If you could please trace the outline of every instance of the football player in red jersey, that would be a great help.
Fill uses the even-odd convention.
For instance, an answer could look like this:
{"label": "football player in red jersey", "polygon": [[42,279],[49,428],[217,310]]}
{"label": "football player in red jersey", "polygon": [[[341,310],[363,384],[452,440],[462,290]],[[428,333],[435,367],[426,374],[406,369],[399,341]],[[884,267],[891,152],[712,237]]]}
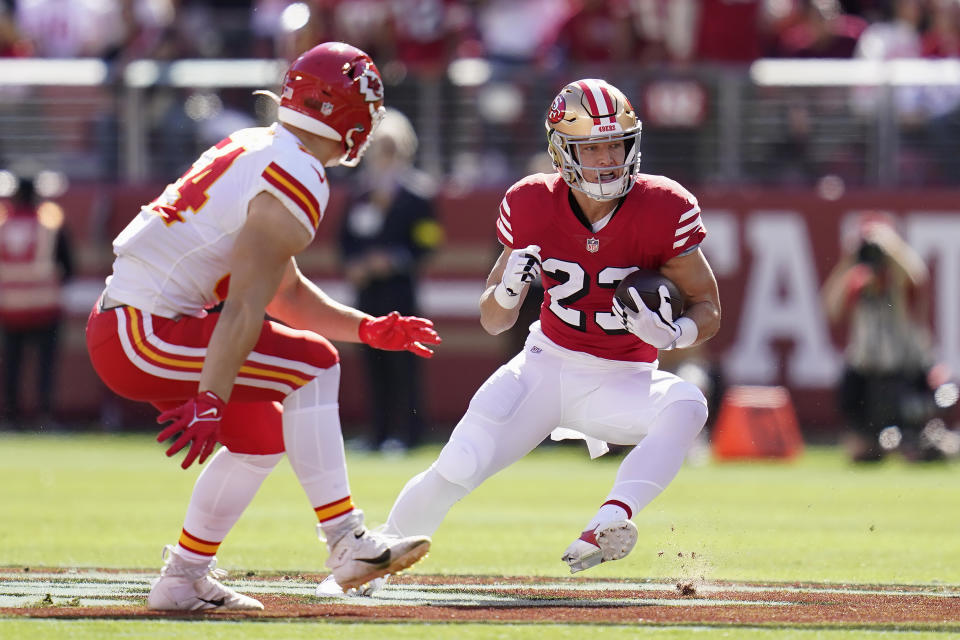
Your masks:
{"label": "football player in red jersey", "polygon": [[[376,318],[332,300],[300,273],[294,256],[311,244],[330,197],[325,167],[356,165],[383,113],[383,88],[378,70],[367,54],[345,43],[324,43],[304,53],[287,70],[275,125],[239,130],[204,153],[184,176],[146,207],[114,240],[115,261],[106,288],[91,313],[87,327],[88,352],[99,376],[118,395],[152,404],[163,411],[158,421],[171,423],[158,435],[158,442],[174,438],[168,457],[190,444],[181,466],[204,462],[219,441],[224,444],[197,479],[177,546],[165,547],[166,562],[147,599],[148,608],[168,610],[263,609],[262,604],[221,584],[213,570],[217,549],[284,452],[313,507],[330,552],[326,564],[345,588],[359,586],[385,573],[406,568],[427,554],[429,537],[399,538],[367,530],[350,494],[338,412],[339,357],[329,339],[368,344],[375,348],[432,356],[429,346],[440,341],[429,320],[395,312]],[[207,312],[222,301],[221,313]]]}
{"label": "football player in red jersey", "polygon": [[[629,101],[620,91],[603,80],[587,79],[569,83],[556,97],[547,114],[548,145],[557,173],[531,175],[512,185],[502,201],[495,227],[504,249],[494,265],[480,299],[481,325],[493,335],[513,326],[531,281],[540,276],[545,293],[539,320],[532,325],[524,349],[483,383],[434,464],[408,482],[393,506],[386,526],[389,533],[430,534],[438,527],[449,509],[487,478],[526,455],[546,438],[585,438],[593,458],[607,451],[606,443],[635,446],[625,457],[606,499],[562,557],[573,573],[629,554],[639,535],[631,518],[662,492],[679,470],[686,453],[707,419],[707,403],[697,387],[657,368],[658,350],[690,347],[711,338],[719,329],[720,307],[715,278],[699,247],[706,235],[697,201],[684,187],[665,177],[638,173],[640,124]],[[674,319],[667,304],[656,314],[638,300],[638,312],[614,303],[613,293],[621,279],[638,268],[658,270],[677,285],[688,303],[683,316]]]}

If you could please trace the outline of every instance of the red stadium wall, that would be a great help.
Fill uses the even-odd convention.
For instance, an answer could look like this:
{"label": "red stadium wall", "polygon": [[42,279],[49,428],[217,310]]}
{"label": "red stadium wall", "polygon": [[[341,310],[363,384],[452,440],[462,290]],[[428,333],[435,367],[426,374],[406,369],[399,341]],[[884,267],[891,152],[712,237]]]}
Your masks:
{"label": "red stadium wall", "polygon": [[[728,383],[783,384],[791,389],[801,424],[808,434],[830,434],[838,425],[831,391],[839,370],[843,335],[830,331],[819,303],[818,289],[838,257],[845,226],[859,211],[884,210],[896,216],[907,238],[932,268],[932,328],[938,357],[960,371],[960,231],[960,191],[855,191],[834,200],[824,199],[811,190],[738,189],[698,189],[708,234],[704,249],[717,275],[723,308],[723,327],[700,355],[719,364]],[[87,362],[83,341],[84,307],[109,271],[112,258],[109,242],[141,205],[159,192],[159,185],[125,186],[79,185],[61,198],[78,255],[80,287],[74,293],[62,348],[58,407],[64,418],[97,420],[102,400],[109,397]],[[429,416],[442,437],[458,419],[475,388],[509,355],[511,337],[490,337],[481,330],[474,312],[462,304],[459,312],[433,314],[445,342],[431,361],[424,363]],[[493,227],[501,190],[448,194],[440,200],[439,214],[447,235],[443,249],[433,257],[425,273],[425,283],[478,291],[498,250]],[[342,213],[343,192],[337,192],[315,243],[300,259],[305,272],[319,281],[338,280],[335,237]],[[346,425],[364,422],[371,399],[366,395],[360,363],[351,345],[343,345],[342,415]],[[149,419],[150,412],[134,410],[122,402],[124,423]]]}

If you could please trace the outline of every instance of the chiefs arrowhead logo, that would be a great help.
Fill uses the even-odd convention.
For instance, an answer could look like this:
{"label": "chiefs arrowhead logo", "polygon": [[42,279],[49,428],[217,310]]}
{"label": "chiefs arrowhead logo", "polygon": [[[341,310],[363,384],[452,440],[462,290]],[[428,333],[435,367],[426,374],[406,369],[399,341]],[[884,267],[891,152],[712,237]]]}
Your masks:
{"label": "chiefs arrowhead logo", "polygon": [[357,79],[359,82],[359,88],[360,92],[364,97],[366,102],[372,102],[383,101],[384,95],[383,84],[376,72],[368,66]]}

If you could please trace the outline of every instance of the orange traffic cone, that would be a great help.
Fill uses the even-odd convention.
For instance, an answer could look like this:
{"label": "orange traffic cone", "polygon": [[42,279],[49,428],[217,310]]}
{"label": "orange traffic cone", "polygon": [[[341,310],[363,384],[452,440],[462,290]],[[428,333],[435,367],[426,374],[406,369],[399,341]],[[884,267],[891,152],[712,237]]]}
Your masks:
{"label": "orange traffic cone", "polygon": [[711,432],[712,452],[717,459],[755,458],[792,458],[803,451],[803,443],[789,391],[781,386],[772,387],[756,386],[736,386],[728,389],[723,398],[717,420]]}

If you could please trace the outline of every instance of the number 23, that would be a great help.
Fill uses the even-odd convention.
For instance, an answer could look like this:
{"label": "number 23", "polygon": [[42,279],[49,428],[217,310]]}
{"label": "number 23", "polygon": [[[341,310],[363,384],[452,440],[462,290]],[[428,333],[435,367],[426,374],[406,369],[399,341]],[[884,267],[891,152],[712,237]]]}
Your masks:
{"label": "number 23", "polygon": [[[586,331],[587,312],[568,307],[588,294],[591,284],[589,274],[577,263],[550,258],[542,262],[543,272],[560,283],[546,289],[551,299],[549,306],[550,311],[565,323],[581,331]],[[597,274],[597,287],[614,290],[623,278],[638,268],[634,266],[627,267],[606,267]],[[593,313],[595,323],[608,334],[622,334],[626,332],[619,320],[612,312],[602,312],[598,311]]]}

